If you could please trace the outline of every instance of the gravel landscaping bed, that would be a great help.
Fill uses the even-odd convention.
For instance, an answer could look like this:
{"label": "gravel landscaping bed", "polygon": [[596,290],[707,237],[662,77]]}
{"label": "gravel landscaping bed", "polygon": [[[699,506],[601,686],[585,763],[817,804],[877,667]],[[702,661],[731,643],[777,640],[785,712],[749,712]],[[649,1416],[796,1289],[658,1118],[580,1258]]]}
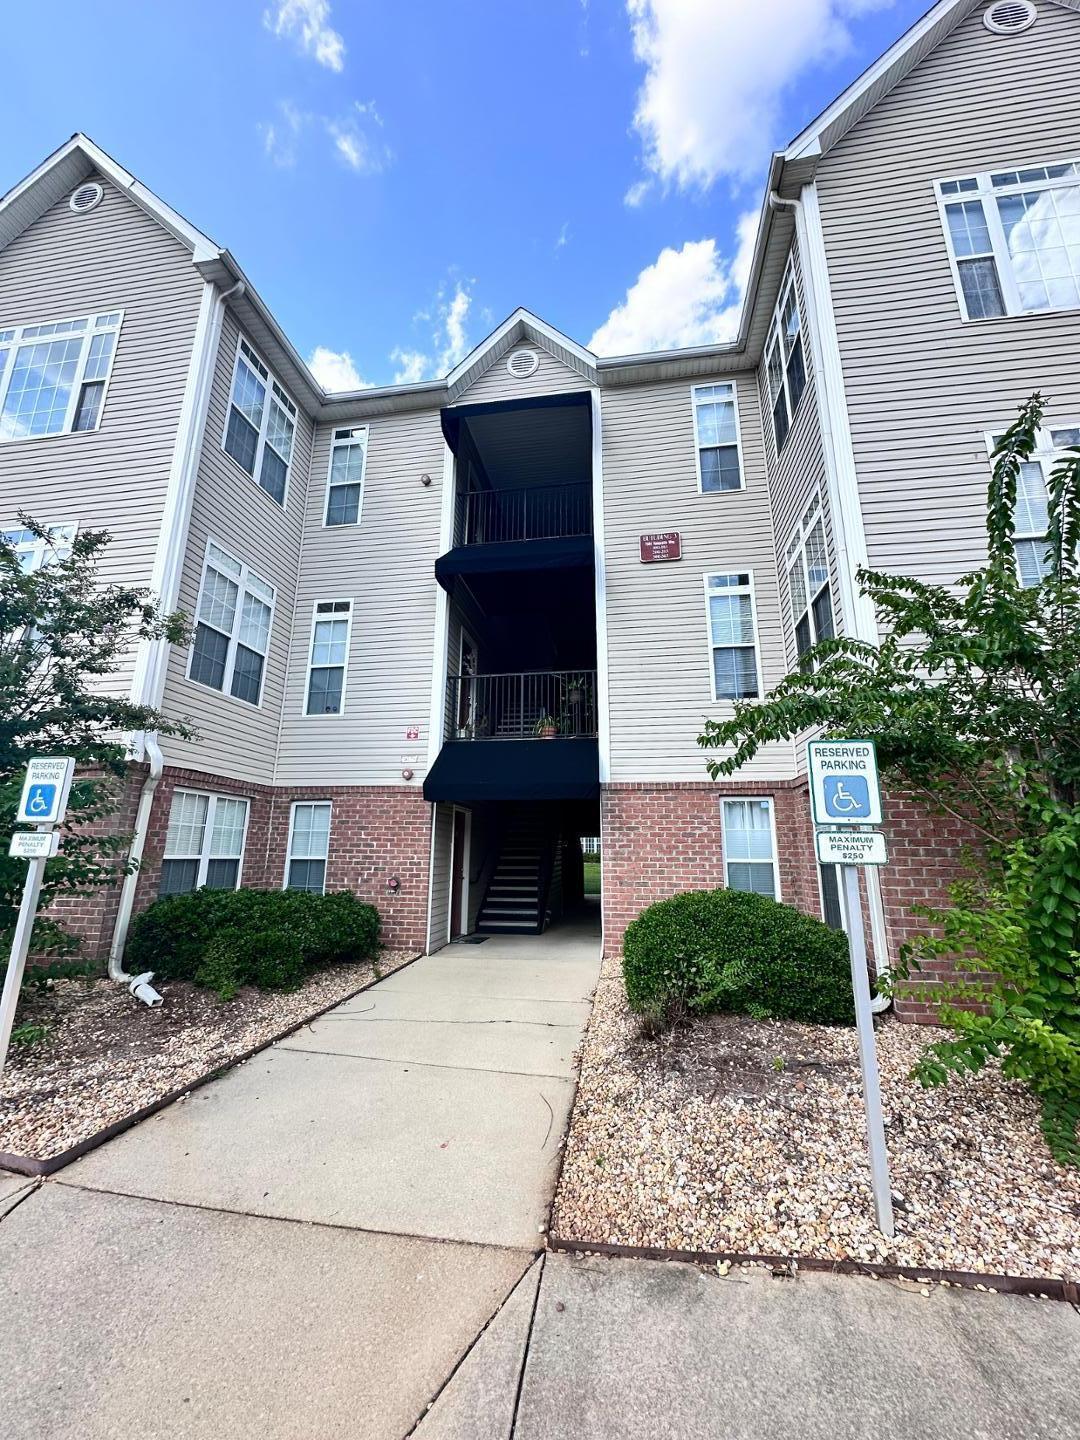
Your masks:
{"label": "gravel landscaping bed", "polygon": [[[162,982],[163,1005],[149,1009],[129,995],[126,987],[107,981],[61,980],[42,994],[24,994],[15,1023],[47,1026],[47,1038],[33,1046],[12,1045],[0,1083],[0,1152],[44,1161],[185,1085],[235,1061],[238,1057],[363,988],[376,976],[372,963],[346,963],[314,970],[299,990],[283,993],[244,988],[230,1002],[221,1002],[212,992],[185,982]],[[415,957],[415,952],[386,950],[378,959],[379,974],[388,974]]]}
{"label": "gravel landscaping bed", "polygon": [[907,1077],[918,1051],[940,1032],[885,1019],[877,1036],[894,1195],[899,1196],[895,1241],[887,1241],[874,1226],[855,1030],[718,1015],[699,1019],[656,1041],[641,1037],[639,1020],[629,1011],[616,962],[606,960],[582,1054],[580,1080],[551,1227],[559,1240],[733,1253],[805,1256],[1033,1277],[1080,1278],[1080,1170],[1054,1163],[1038,1130],[1038,1108],[1027,1089],[990,1069],[929,1092]]}

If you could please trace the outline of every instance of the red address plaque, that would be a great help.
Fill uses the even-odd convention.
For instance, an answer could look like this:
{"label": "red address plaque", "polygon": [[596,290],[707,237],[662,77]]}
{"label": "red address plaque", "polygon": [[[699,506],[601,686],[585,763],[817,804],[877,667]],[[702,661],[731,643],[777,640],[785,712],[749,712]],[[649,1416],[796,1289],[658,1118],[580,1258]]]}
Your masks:
{"label": "red address plaque", "polygon": [[654,563],[681,559],[681,532],[661,532],[657,533],[642,534],[639,538],[640,559],[642,563]]}

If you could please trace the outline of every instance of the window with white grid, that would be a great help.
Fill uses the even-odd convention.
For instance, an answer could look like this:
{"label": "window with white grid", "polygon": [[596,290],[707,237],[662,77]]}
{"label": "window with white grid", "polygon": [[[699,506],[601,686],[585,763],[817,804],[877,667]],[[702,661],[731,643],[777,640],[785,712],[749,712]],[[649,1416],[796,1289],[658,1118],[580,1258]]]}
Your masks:
{"label": "window with white grid", "polygon": [[223,444],[225,450],[279,505],[284,505],[297,416],[296,406],[248,342],[241,338],[236,355],[232,388]]}
{"label": "window with white grid", "polygon": [[314,613],[305,711],[309,715],[339,714],[343,710],[351,621],[352,601],[317,602]]}
{"label": "window with white grid", "polygon": [[793,263],[789,262],[788,268],[781,286],[765,350],[765,363],[777,453],[783,448],[796,410],[806,385],[806,371],[801,329],[801,320],[796,289]]}
{"label": "window with white grid", "polygon": [[797,656],[800,662],[814,645],[835,635],[825,535],[819,500],[816,496],[806,511],[787,549],[786,562]]}
{"label": "window with white grid", "polygon": [[[1023,585],[1031,589],[1049,574],[1048,522],[1048,505],[1050,478],[1055,466],[1064,459],[1073,458],[1072,450],[1080,445],[1080,425],[1047,426],[1037,431],[1036,446],[1029,459],[1021,463],[1017,481],[1017,496],[1014,517],[1014,546],[1019,576]],[[987,435],[987,444],[991,454],[1001,435]]]}
{"label": "window with white grid", "polygon": [[760,683],[753,578],[750,572],[705,575],[707,618],[710,644],[713,697],[715,701],[756,698],[760,695]]}
{"label": "window with white grid", "polygon": [[361,515],[368,440],[368,426],[354,428],[336,429],[333,433],[328,479],[325,524],[329,527],[357,524]]}
{"label": "window with white grid", "polygon": [[200,887],[235,889],[239,885],[249,804],[245,799],[177,789],[172,800],[159,889],[161,895],[185,893]]}
{"label": "window with white grid", "polygon": [[695,435],[699,488],[703,493],[741,489],[743,485],[741,466],[735,388],[733,382],[692,387]]}
{"label": "window with white grid", "polygon": [[326,866],[328,854],[331,808],[331,802],[297,802],[292,805],[285,887],[321,893],[325,889]]}
{"label": "window with white grid", "polygon": [[772,800],[767,798],[740,799],[722,801],[722,841],[726,884],[728,888],[747,891],[778,899],[780,894]]}
{"label": "window with white grid", "polygon": [[5,543],[13,550],[20,568],[24,574],[29,574],[46,564],[55,563],[69,558],[78,526],[74,523],[49,526],[44,534],[19,526],[11,527],[0,532]]}
{"label": "window with white grid", "polygon": [[936,185],[951,265],[964,317],[970,321],[1051,310],[1080,308],[1080,160],[994,171],[940,181]]}
{"label": "window with white grid", "polygon": [[98,429],[105,395],[123,315],[118,311],[73,319],[0,328],[0,442]]}
{"label": "window with white grid", "polygon": [[196,613],[196,624],[189,667],[189,678],[252,704],[260,704],[275,598],[274,588],[212,541],[208,543]]}

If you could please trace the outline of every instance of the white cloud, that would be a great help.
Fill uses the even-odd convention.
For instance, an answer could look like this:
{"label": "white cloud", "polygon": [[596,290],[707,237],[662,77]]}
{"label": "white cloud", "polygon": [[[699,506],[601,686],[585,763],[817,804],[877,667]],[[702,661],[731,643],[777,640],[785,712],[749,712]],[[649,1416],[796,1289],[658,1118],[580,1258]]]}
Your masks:
{"label": "white cloud", "polygon": [[323,122],[334,144],[335,152],[340,160],[356,173],[369,174],[380,173],[392,159],[392,153],[375,132],[382,129],[382,122],[374,103],[354,102],[352,108],[343,119],[328,118]]}
{"label": "white cloud", "polygon": [[320,64],[336,72],[344,70],[345,44],[342,35],[330,26],[330,0],[278,0],[274,7],[264,12],[263,22],[275,35],[292,39],[303,53],[313,58]]}
{"label": "white cloud", "polygon": [[295,165],[297,156],[297,143],[301,132],[311,118],[302,112],[290,101],[281,101],[278,107],[279,115],[276,121],[260,123],[258,129],[263,139],[264,152],[273,164],[280,168],[290,168]]}
{"label": "white cloud", "polygon": [[372,382],[364,380],[357,369],[350,352],[346,350],[338,352],[323,346],[316,346],[308,358],[308,366],[319,383],[327,391],[347,391],[369,388]]}
{"label": "white cloud", "polygon": [[433,306],[414,315],[414,323],[430,325],[430,343],[424,348],[395,347],[389,357],[397,368],[394,378],[395,383],[415,383],[428,378],[441,377],[456,366],[471,348],[467,327],[467,322],[472,302],[471,287],[475,282],[458,280],[454,283],[453,293],[448,296],[446,287],[440,288]]}
{"label": "white cloud", "polygon": [[587,347],[598,355],[630,354],[662,349],[721,343],[735,337],[742,297],[749,273],[757,218],[751,211],[738,220],[738,249],[730,263],[718,252],[714,238],[687,242],[679,250],[669,247],[662,250],[656,261],[642,270],[624,298],[592,336]]}
{"label": "white cloud", "polygon": [[[853,42],[849,21],[865,12],[890,6],[894,0],[758,0],[742,7],[719,0],[627,0],[635,56],[647,71],[636,101],[635,125],[643,142],[645,167],[652,176],[682,188],[708,188],[721,174],[743,179],[760,175],[766,154],[781,142],[782,107],[788,88],[801,75],[850,52]],[[640,181],[627,192],[627,204],[638,204],[644,195]]]}
{"label": "white cloud", "polygon": [[652,187],[652,181],[643,179],[632,183],[624,194],[624,203],[629,207],[636,208],[642,204]]}
{"label": "white cloud", "polygon": [[569,221],[564,221],[555,242],[555,249],[558,250],[565,247],[568,243],[570,238]]}

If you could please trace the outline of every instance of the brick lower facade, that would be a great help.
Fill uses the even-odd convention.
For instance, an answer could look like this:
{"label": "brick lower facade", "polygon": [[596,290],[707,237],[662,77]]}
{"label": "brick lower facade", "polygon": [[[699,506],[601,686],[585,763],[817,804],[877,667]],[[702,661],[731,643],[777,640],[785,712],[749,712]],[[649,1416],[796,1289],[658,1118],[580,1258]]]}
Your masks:
{"label": "brick lower facade", "polygon": [[[724,883],[721,808],[723,798],[753,797],[773,799],[781,900],[819,918],[823,909],[806,781],[780,782],[701,782],[619,783],[602,788],[603,899],[605,947],[609,954],[618,953],[626,926],[650,903],[684,891],[719,887]],[[962,875],[964,851],[975,838],[958,820],[935,816],[911,796],[886,796],[884,825],[889,847],[889,863],[880,873],[888,957],[896,957],[903,942],[923,928],[923,922],[911,913],[912,904],[940,904],[947,899],[947,886]],[[903,994],[896,999],[896,1013],[906,1020],[930,1022],[934,1017],[931,1003]],[[922,989],[957,973],[955,967],[943,960],[918,980]],[[874,958],[868,902],[863,884],[863,919],[872,963]]]}

